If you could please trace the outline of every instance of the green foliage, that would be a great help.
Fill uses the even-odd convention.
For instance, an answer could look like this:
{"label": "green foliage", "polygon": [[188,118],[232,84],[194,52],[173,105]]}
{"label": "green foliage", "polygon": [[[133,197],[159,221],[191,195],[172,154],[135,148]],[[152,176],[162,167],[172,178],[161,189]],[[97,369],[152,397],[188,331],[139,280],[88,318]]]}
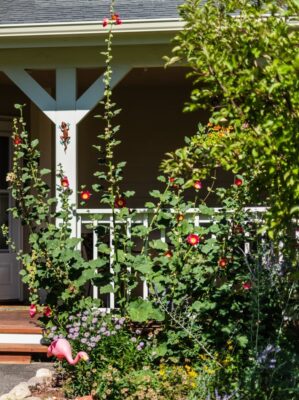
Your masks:
{"label": "green foliage", "polygon": [[[69,203],[69,196],[71,192],[66,181],[64,187],[62,183],[65,177],[61,166],[57,173],[58,185],[58,199],[51,197],[49,188],[43,179],[50,171],[39,167],[40,154],[38,148],[38,140],[30,141],[23,117],[23,105],[15,105],[20,112],[20,117],[14,119],[13,133],[12,137],[14,145],[13,167],[7,178],[10,184],[9,188],[15,201],[15,206],[10,209],[13,217],[21,220],[23,226],[27,228],[29,250],[18,252],[18,258],[22,263],[24,267],[21,272],[23,281],[28,286],[31,305],[37,305],[38,310],[46,312],[45,322],[56,317],[56,313],[67,314],[71,310],[76,307],[85,291],[84,287],[86,283],[101,276],[100,271],[103,264],[100,259],[95,262],[86,262],[77,248],[80,240],[71,237],[70,220],[73,214],[73,210]],[[40,308],[40,289],[44,289],[46,293],[45,303]],[[14,248],[14,244],[9,240],[10,245]]]}
{"label": "green foliage", "polygon": [[[200,147],[203,141],[200,136],[191,139],[195,153],[187,155],[185,149],[178,149],[175,154],[183,166],[190,169],[194,165],[200,174],[206,174],[211,164],[221,165],[223,168],[251,176],[256,188],[263,188],[264,203],[270,207],[268,223],[268,233],[272,238],[283,230],[288,232],[292,218],[298,217],[299,188],[298,190],[299,162],[297,147],[299,127],[298,122],[299,91],[298,82],[298,29],[293,27],[293,23],[298,23],[298,2],[293,0],[252,2],[245,0],[225,0],[217,2],[209,0],[203,6],[201,0],[187,0],[181,8],[181,14],[185,22],[185,28],[176,38],[175,57],[167,60],[170,65],[178,60],[182,61],[192,68],[190,75],[194,83],[190,101],[185,108],[186,112],[205,108],[211,115],[210,121],[217,125],[229,125],[233,128],[214,144],[210,141],[204,145],[211,150],[203,156]],[[262,198],[260,193],[252,194],[253,200]],[[196,165],[206,163],[203,172]]]}
{"label": "green foliage", "polygon": [[[268,400],[281,399],[295,400],[298,393],[298,350],[295,345],[298,332],[298,253],[290,239],[294,232],[291,220],[296,214],[298,195],[295,183],[298,165],[296,156],[298,91],[297,83],[298,61],[294,54],[297,32],[288,28],[289,18],[298,9],[294,2],[279,2],[289,7],[279,8],[271,2],[209,1],[203,7],[198,0],[188,0],[181,10],[187,26],[178,36],[174,60],[184,58],[191,67],[195,84],[188,110],[206,107],[213,114],[207,127],[199,126],[197,135],[186,139],[186,146],[168,155],[162,166],[163,173],[158,179],[165,188],[149,192],[153,200],[145,204],[151,212],[146,225],[140,215],[125,204],[134,191],[121,192],[122,174],[125,162],[115,162],[119,128],[113,122],[119,112],[112,100],[111,76],[114,5],[112,1],[105,57],[107,66],[104,76],[105,92],[102,118],[106,124],[95,147],[99,153],[99,170],[94,174],[97,181],[93,186],[101,204],[112,209],[112,240],[107,244],[108,227],[97,218],[98,259],[87,263],[77,250],[78,240],[70,237],[69,222],[73,212],[69,204],[69,187],[61,184],[65,175],[59,170],[58,200],[51,198],[42,177],[49,172],[38,168],[38,141],[29,142],[22,116],[15,124],[13,139],[20,138],[21,142],[15,144],[14,166],[9,178],[16,205],[11,212],[29,228],[30,251],[18,254],[24,265],[23,279],[29,285],[32,303],[37,303],[40,287],[47,290],[47,303],[52,309],[52,317],[48,323],[47,338],[53,340],[64,337],[70,341],[75,352],[83,350],[90,355],[90,363],[79,362],[75,368],[63,362],[61,371],[66,380],[64,389],[69,397],[91,393],[101,399],[187,399],[191,400],[228,399]],[[114,293],[117,309],[108,314],[99,309],[99,301],[84,297],[84,285],[90,281],[98,287],[101,295]],[[220,167],[236,172],[235,184],[226,189],[217,187],[217,174]],[[247,208],[256,199],[270,206],[268,235],[264,233],[265,216]],[[218,210],[210,208],[206,202],[212,193],[218,198]],[[205,197],[200,193],[204,178],[211,178],[212,182]],[[148,289],[148,299],[140,298],[140,285]],[[275,232],[277,241],[269,241]],[[260,17],[269,11],[266,18]]]}

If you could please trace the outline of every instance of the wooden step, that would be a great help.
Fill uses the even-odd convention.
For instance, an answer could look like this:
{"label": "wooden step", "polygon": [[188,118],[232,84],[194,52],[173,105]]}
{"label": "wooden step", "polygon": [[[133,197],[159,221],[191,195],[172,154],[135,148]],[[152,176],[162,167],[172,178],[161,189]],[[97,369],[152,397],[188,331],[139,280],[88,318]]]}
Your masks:
{"label": "wooden step", "polygon": [[47,353],[47,350],[48,346],[46,346],[38,344],[0,344],[0,353]]}
{"label": "wooden step", "polygon": [[0,309],[0,364],[6,363],[21,364],[29,364],[31,361],[32,354],[37,353],[43,354],[47,352],[47,346],[40,345],[39,343],[42,333],[42,329],[38,322],[38,314],[33,318],[29,317],[28,307],[10,306],[2,306]]}
{"label": "wooden step", "polygon": [[37,334],[41,334],[42,330],[39,324],[37,319],[38,315],[31,319],[29,315],[28,310],[14,310],[0,309],[0,333],[6,333]]}

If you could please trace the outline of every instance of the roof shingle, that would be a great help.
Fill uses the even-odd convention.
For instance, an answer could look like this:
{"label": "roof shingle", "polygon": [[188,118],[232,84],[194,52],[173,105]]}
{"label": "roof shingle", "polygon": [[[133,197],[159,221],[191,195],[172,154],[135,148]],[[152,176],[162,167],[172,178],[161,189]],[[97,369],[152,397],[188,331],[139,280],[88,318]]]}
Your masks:
{"label": "roof shingle", "polygon": [[[55,23],[64,22],[77,22],[98,21],[109,15],[109,10],[110,0],[0,0],[0,25],[9,24]],[[120,15],[123,20],[150,19],[159,19],[178,18],[178,13],[177,9],[178,5],[182,4],[184,0],[116,0],[116,4],[115,9]]]}

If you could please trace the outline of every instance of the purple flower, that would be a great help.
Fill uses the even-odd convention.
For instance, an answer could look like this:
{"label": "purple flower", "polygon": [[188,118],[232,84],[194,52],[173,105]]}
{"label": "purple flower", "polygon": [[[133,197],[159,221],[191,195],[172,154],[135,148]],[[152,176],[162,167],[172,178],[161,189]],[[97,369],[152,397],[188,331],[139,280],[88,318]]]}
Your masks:
{"label": "purple flower", "polygon": [[125,321],[125,319],[123,316],[121,319],[120,317],[119,324],[122,325],[123,325]]}
{"label": "purple flower", "polygon": [[95,341],[97,342],[101,340],[101,336],[99,335],[95,337]]}
{"label": "purple flower", "polygon": [[92,321],[93,325],[94,324],[98,322],[98,319],[97,318],[93,318]]}
{"label": "purple flower", "polygon": [[140,342],[139,345],[139,346],[144,347],[145,345],[145,343],[144,342]]}
{"label": "purple flower", "polygon": [[111,332],[108,330],[103,334],[108,337],[109,336],[111,335]]}
{"label": "purple flower", "polygon": [[136,335],[140,335],[141,334],[141,330],[139,329],[138,329],[135,331]]}
{"label": "purple flower", "polygon": [[90,335],[90,333],[89,332],[85,332],[84,335],[87,339]]}
{"label": "purple flower", "polygon": [[69,319],[71,322],[75,317],[74,316],[70,316]]}
{"label": "purple flower", "polygon": [[75,330],[75,328],[70,328],[69,331],[69,333],[73,333]]}
{"label": "purple flower", "polygon": [[107,329],[103,326],[102,326],[99,331],[102,333],[104,333],[106,330]]}
{"label": "purple flower", "polygon": [[94,348],[96,345],[96,343],[92,342],[94,343],[90,343],[90,347]]}
{"label": "purple flower", "polygon": [[87,339],[86,338],[82,338],[81,341],[81,343],[85,344],[87,341]]}
{"label": "purple flower", "polygon": [[87,317],[85,316],[84,316],[80,319],[83,321],[87,321]]}
{"label": "purple flower", "polygon": [[122,329],[121,328],[121,325],[117,324],[116,326],[115,324],[115,329],[118,330]]}
{"label": "purple flower", "polygon": [[138,345],[137,348],[138,351],[141,351],[142,349],[143,348]]}
{"label": "purple flower", "polygon": [[137,338],[136,337],[132,337],[131,340],[134,344],[137,340]]}
{"label": "purple flower", "polygon": [[88,312],[87,310],[82,313],[85,315],[89,315],[89,310]]}

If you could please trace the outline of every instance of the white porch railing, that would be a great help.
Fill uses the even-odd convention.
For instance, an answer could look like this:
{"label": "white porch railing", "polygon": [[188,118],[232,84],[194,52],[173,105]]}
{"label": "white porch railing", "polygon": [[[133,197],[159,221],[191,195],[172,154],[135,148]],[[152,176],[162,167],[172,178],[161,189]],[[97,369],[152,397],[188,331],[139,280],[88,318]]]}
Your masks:
{"label": "white porch railing", "polygon": [[[111,250],[110,257],[110,273],[113,274],[112,259],[114,252],[114,248],[113,241],[114,237],[113,226],[114,228],[112,210],[110,209],[77,209],[76,214],[77,220],[76,225],[77,237],[85,240],[85,244],[84,249],[86,258],[94,260],[98,258],[98,238],[99,234],[96,228],[103,227],[106,229],[105,237],[107,246],[109,244]],[[133,210],[132,216],[126,219],[127,236],[130,237],[132,225],[141,225],[148,227],[155,212],[155,210],[142,208]],[[206,216],[199,214],[198,209],[190,209],[184,213],[185,218],[193,221],[195,227],[202,225],[207,225],[211,223],[211,219]],[[111,293],[105,298],[99,294],[99,288],[93,284],[91,290],[93,298],[102,298],[106,307],[110,309],[115,308],[115,294]],[[255,217],[254,220],[260,220],[262,215],[266,211],[266,207],[249,207],[244,210],[250,210]],[[148,288],[146,282],[140,282],[139,293],[144,299],[148,297]],[[165,242],[166,240],[166,231],[164,229],[156,233],[155,239],[160,239]],[[245,241],[244,248],[245,253],[250,253],[250,244]],[[117,220],[116,216],[116,224],[124,224],[124,220]],[[213,208],[217,212],[221,208]],[[80,249],[83,250],[81,242]]]}

